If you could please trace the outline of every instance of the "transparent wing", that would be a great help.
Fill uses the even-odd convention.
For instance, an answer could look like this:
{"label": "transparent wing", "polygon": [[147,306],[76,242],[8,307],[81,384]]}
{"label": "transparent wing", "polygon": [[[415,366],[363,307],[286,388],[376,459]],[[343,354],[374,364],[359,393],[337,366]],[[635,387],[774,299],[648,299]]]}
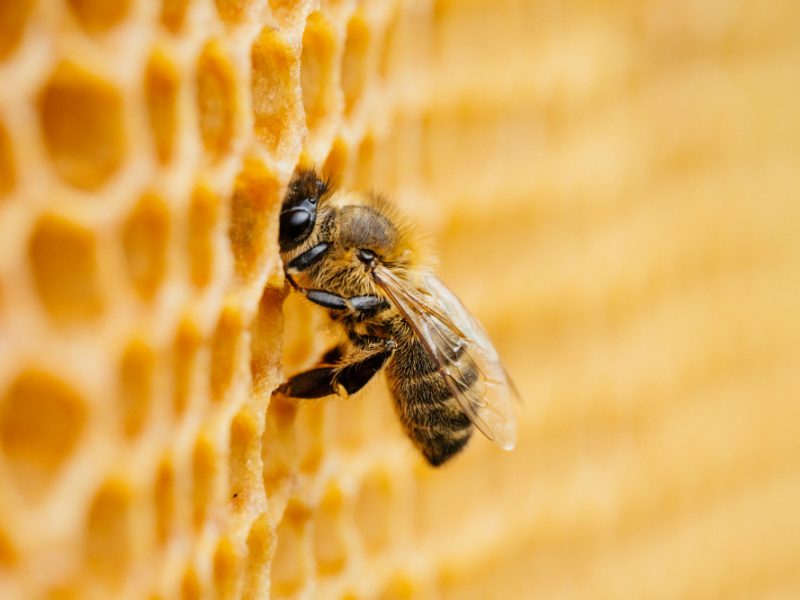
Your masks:
{"label": "transparent wing", "polygon": [[[449,289],[434,274],[426,274],[416,286],[383,266],[378,265],[373,272],[376,282],[411,326],[420,342],[436,363],[440,373],[456,400],[475,426],[487,437],[506,450],[514,449],[516,440],[516,424],[514,402],[518,395],[484,329]],[[477,381],[472,381],[475,372],[478,376]]]}

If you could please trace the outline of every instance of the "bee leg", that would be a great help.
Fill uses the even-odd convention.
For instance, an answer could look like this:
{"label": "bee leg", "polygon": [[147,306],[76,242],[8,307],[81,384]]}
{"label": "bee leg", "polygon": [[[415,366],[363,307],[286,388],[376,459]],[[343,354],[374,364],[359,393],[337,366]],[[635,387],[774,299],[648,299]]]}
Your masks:
{"label": "bee leg", "polygon": [[330,248],[330,244],[326,242],[321,242],[313,247],[292,259],[287,266],[286,271],[290,274],[297,274],[307,269],[321,260]]}
{"label": "bee leg", "polygon": [[[277,391],[293,398],[306,399],[318,398],[339,393],[341,387],[348,394],[356,393],[380,370],[394,351],[396,345],[393,340],[385,340],[365,351],[360,352],[349,361],[342,364],[334,365],[322,363],[317,367],[293,376],[285,383],[280,386]],[[326,358],[336,352],[335,349],[326,354]]]}
{"label": "bee leg", "polygon": [[308,300],[330,310],[338,310],[347,311],[357,314],[373,314],[390,306],[387,301],[381,297],[372,295],[358,296],[347,298],[324,290],[299,288],[295,288],[305,295]]}

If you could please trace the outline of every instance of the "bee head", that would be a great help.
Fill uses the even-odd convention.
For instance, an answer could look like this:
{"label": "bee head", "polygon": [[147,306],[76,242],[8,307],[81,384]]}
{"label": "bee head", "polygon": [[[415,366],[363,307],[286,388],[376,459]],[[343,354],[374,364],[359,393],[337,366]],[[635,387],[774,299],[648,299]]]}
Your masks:
{"label": "bee head", "polygon": [[313,170],[299,172],[295,175],[289,186],[288,192],[281,208],[280,219],[279,245],[282,252],[290,250],[298,246],[310,236],[314,229],[319,201],[326,195],[330,188],[329,182],[320,178]]}

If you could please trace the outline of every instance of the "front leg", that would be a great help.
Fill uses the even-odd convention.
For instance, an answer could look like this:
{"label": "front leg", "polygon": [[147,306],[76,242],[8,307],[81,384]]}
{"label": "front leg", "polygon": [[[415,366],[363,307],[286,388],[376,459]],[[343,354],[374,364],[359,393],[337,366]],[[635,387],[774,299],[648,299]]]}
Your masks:
{"label": "front leg", "polygon": [[[392,355],[396,347],[394,340],[386,339],[357,352],[340,363],[335,365],[323,363],[314,368],[296,375],[280,386],[277,391],[287,396],[302,399],[308,399],[319,398],[340,393],[340,388],[344,390],[348,395],[356,393],[366,385]],[[333,353],[329,352],[326,357]]]}
{"label": "front leg", "polygon": [[323,290],[304,288],[298,285],[289,273],[286,274],[287,279],[295,290],[305,295],[308,300],[330,310],[343,311],[348,311],[355,314],[364,315],[369,315],[374,314],[389,307],[388,301],[378,296],[373,295],[355,296],[347,298],[337,294]]}

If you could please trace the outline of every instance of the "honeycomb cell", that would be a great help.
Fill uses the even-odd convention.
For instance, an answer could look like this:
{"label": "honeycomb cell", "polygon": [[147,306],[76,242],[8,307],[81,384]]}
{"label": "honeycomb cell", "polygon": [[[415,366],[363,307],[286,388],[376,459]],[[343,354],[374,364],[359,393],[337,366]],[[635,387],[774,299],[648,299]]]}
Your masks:
{"label": "honeycomb cell", "polygon": [[281,193],[282,187],[277,177],[256,159],[248,159],[236,180],[231,209],[231,220],[228,232],[231,248],[235,261],[235,269],[238,276],[246,282],[256,278],[261,274],[266,263],[267,256],[277,254],[277,234],[278,228],[277,215],[281,202]]}
{"label": "honeycomb cell", "polygon": [[336,42],[334,33],[330,25],[320,13],[314,13],[308,18],[304,32],[301,59],[301,81],[303,104],[305,110],[307,127],[311,135],[325,122],[330,122],[334,115],[336,102],[336,91],[333,60],[335,53]]}
{"label": "honeycomb cell", "polygon": [[363,93],[367,78],[367,62],[370,38],[369,26],[362,15],[357,14],[348,22],[344,52],[342,60],[341,85],[344,94],[345,112],[348,116],[352,113]]}
{"label": "honeycomb cell", "polygon": [[120,393],[122,428],[127,438],[132,438],[141,433],[147,421],[151,409],[154,384],[154,374],[156,362],[156,355],[152,348],[145,342],[141,340],[134,340],[127,346],[120,360],[119,369]]}
{"label": "honeycomb cell", "polygon": [[336,138],[333,143],[328,155],[324,163],[322,171],[325,174],[329,174],[335,177],[339,177],[344,173],[347,166],[349,152],[347,143],[341,138]]}
{"label": "honeycomb cell", "polygon": [[139,201],[123,226],[122,239],[125,252],[128,274],[137,292],[142,299],[148,301],[152,299],[161,284],[167,269],[166,258],[170,232],[170,216],[168,207],[165,201],[155,194],[147,193]]}
{"label": "honeycomb cell", "polygon": [[193,192],[188,213],[188,222],[187,251],[189,257],[191,280],[196,287],[201,289],[208,285],[213,277],[215,258],[214,254],[215,238],[220,217],[220,198],[204,185],[198,185]]}
{"label": "honeycomb cell", "polygon": [[243,600],[257,600],[268,597],[269,583],[269,567],[274,551],[274,540],[267,516],[264,512],[254,521],[247,538],[247,544],[248,556],[244,571],[244,581]]}
{"label": "honeycomb cell", "polygon": [[195,370],[198,354],[202,341],[202,334],[197,325],[190,317],[184,317],[178,327],[173,345],[173,374],[174,378],[173,395],[173,407],[176,415],[182,415],[186,409],[194,392]]}
{"label": "honeycomb cell", "polygon": [[217,544],[213,559],[213,577],[215,597],[221,600],[231,600],[242,598],[243,568],[242,558],[231,540],[225,537]]}
{"label": "honeycomb cell", "polygon": [[32,501],[40,499],[74,451],[85,428],[87,413],[85,402],[67,383],[48,373],[34,368],[19,374],[5,392],[0,407],[0,442],[8,468],[14,482],[25,497]]}
{"label": "honeycomb cell", "polygon": [[288,158],[289,154],[298,145],[302,124],[302,110],[299,95],[300,63],[294,49],[282,39],[278,32],[271,29],[265,29],[256,40],[251,50],[252,78],[252,103],[256,136],[266,149],[280,158]]}
{"label": "honeycomb cell", "polygon": [[236,306],[230,305],[224,307],[217,324],[211,343],[210,386],[212,399],[216,401],[222,401],[233,380],[238,365],[241,352],[243,327],[243,317],[240,309]]}
{"label": "honeycomb cell", "polygon": [[385,547],[389,536],[389,521],[385,516],[391,513],[391,504],[392,492],[390,479],[388,474],[380,473],[372,473],[365,478],[362,484],[355,503],[355,515],[356,525],[361,535],[365,548],[370,552],[376,552]]}
{"label": "honeycomb cell", "polygon": [[205,437],[201,437],[196,443],[192,458],[192,471],[194,483],[193,494],[193,523],[196,530],[201,529],[208,517],[209,511],[215,500],[219,468],[217,462],[217,452],[212,442]]}
{"label": "honeycomb cell", "polygon": [[178,119],[177,106],[179,83],[178,72],[173,62],[164,54],[156,51],[151,57],[145,70],[144,81],[145,99],[148,112],[149,122],[157,157],[162,164],[168,163],[172,158],[174,153]]}
{"label": "honeycomb cell", "polygon": [[91,231],[75,223],[54,215],[45,215],[39,219],[35,226],[29,242],[29,258],[38,295],[52,319],[64,323],[73,322],[95,318],[102,312],[104,304],[99,279],[95,240]]}
{"label": "honeycomb cell", "polygon": [[272,591],[277,597],[294,595],[303,588],[310,574],[309,553],[307,538],[307,523],[310,516],[307,507],[295,500],[290,500],[286,508],[283,518],[278,527],[276,535],[277,540],[275,554],[272,562],[271,577]]}
{"label": "honeycomb cell", "polygon": [[131,516],[132,495],[126,484],[118,481],[110,481],[103,485],[96,495],[89,510],[86,527],[85,554],[89,568],[109,585],[116,586],[120,584],[127,570],[132,555]]}
{"label": "honeycomb cell", "polygon": [[282,327],[283,317],[282,313],[283,291],[267,287],[262,295],[256,316],[251,325],[250,332],[250,366],[252,378],[254,395],[267,397],[275,385],[280,373],[280,350],[282,342]]}
{"label": "honeycomb cell", "polygon": [[217,11],[221,18],[226,21],[233,22],[240,21],[244,17],[245,17],[252,4],[252,0],[215,0]]}
{"label": "honeycomb cell", "polygon": [[318,572],[323,575],[334,575],[341,572],[345,568],[347,557],[347,549],[345,539],[345,525],[342,520],[343,495],[336,485],[330,485],[322,499],[314,523],[314,553]]}
{"label": "honeycomb cell", "polygon": [[63,63],[53,73],[44,87],[39,98],[40,119],[45,144],[55,170],[64,181],[78,188],[92,190],[99,188],[112,176],[124,161],[126,140],[123,122],[123,101],[119,90],[101,78],[75,65]]}
{"label": "honeycomb cell", "polygon": [[154,489],[155,522],[156,528],[156,538],[161,545],[167,544],[174,527],[176,509],[175,480],[175,471],[173,461],[169,458],[165,458],[160,462],[156,475]]}
{"label": "honeycomb cell", "polygon": [[0,4],[0,60],[7,58],[16,48],[20,42],[24,34],[30,15],[35,4],[36,0],[3,0]]}
{"label": "honeycomb cell", "polygon": [[68,0],[68,4],[84,29],[89,32],[102,32],[116,25],[124,19],[130,8],[130,0],[117,0],[113,2],[106,0]]}
{"label": "honeycomb cell", "polygon": [[179,33],[183,28],[186,16],[187,9],[189,5],[189,0],[162,0],[160,19],[162,25],[172,33]]}
{"label": "honeycomb cell", "polygon": [[16,172],[16,163],[10,137],[3,123],[0,121],[0,201],[14,189],[17,177]]}
{"label": "honeycomb cell", "polygon": [[189,567],[183,577],[180,590],[180,598],[183,600],[200,600],[204,598],[204,590],[203,585],[195,568],[193,567]]}
{"label": "honeycomb cell", "polygon": [[8,568],[12,567],[17,563],[18,557],[18,552],[9,536],[4,531],[0,530],[0,568]]}
{"label": "honeycomb cell", "polygon": [[218,159],[225,155],[231,148],[235,134],[237,105],[236,98],[236,74],[220,43],[211,41],[204,48],[198,61],[197,74],[197,97],[199,125],[203,145],[212,158]]}
{"label": "honeycomb cell", "polygon": [[237,414],[232,421],[230,435],[229,476],[229,486],[230,504],[236,510],[244,509],[252,502],[255,493],[261,484],[260,436],[261,428],[257,419],[245,409]]}

